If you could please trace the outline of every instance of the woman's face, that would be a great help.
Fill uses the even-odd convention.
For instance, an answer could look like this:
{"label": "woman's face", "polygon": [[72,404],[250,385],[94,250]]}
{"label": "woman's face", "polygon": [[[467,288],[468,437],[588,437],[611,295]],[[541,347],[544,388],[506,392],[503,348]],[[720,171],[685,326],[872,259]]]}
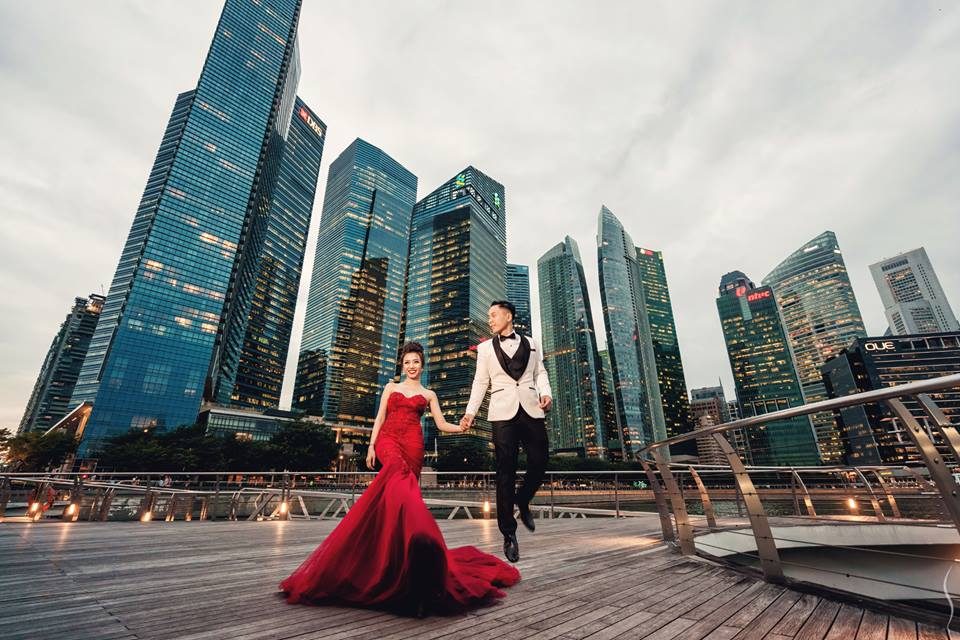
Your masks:
{"label": "woman's face", "polygon": [[402,360],[402,368],[408,378],[414,380],[418,379],[422,370],[422,362],[418,353],[407,353]]}

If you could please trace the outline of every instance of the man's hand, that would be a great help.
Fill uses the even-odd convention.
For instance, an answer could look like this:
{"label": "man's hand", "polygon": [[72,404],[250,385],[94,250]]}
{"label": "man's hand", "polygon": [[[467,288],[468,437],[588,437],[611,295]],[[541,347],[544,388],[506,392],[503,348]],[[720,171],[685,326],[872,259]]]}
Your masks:
{"label": "man's hand", "polygon": [[473,426],[475,417],[473,414],[465,414],[461,419],[459,423],[463,431],[467,431]]}
{"label": "man's hand", "polygon": [[549,396],[540,396],[539,407],[544,411],[549,411],[552,405],[552,398]]}

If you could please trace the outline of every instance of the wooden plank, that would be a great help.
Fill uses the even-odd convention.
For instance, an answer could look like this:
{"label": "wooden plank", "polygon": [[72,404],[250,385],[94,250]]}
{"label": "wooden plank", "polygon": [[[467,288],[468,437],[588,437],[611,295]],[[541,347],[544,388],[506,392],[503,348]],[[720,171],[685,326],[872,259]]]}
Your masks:
{"label": "wooden plank", "polygon": [[794,637],[798,640],[823,640],[829,630],[832,626],[836,616],[840,608],[840,604],[836,602],[821,599],[814,611]]}
{"label": "wooden plank", "polygon": [[917,640],[918,635],[916,622],[896,617],[890,616],[887,635],[887,640]]}
{"label": "wooden plank", "polygon": [[886,640],[887,636],[887,626],[888,616],[872,611],[866,610],[863,615],[857,633],[856,640]]}
{"label": "wooden plank", "polygon": [[804,624],[813,613],[820,601],[819,597],[809,594],[804,594],[797,600],[793,606],[771,631],[772,634],[782,635],[792,637],[796,635]]}
{"label": "wooden plank", "polygon": [[949,640],[948,634],[946,630],[923,623],[918,623],[918,640]]}
{"label": "wooden plank", "polygon": [[861,609],[849,605],[843,604],[838,612],[836,617],[825,638],[827,640],[848,640],[855,638],[863,613]]}

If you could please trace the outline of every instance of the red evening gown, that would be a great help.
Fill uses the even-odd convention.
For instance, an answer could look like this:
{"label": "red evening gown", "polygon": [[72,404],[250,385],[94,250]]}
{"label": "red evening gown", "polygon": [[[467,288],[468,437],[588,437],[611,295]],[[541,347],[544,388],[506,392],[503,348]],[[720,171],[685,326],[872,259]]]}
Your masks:
{"label": "red evening gown", "polygon": [[339,524],[319,546],[280,586],[290,603],[336,603],[389,609],[404,613],[430,612],[449,613],[484,604],[506,595],[498,588],[514,585],[521,577],[514,567],[471,546],[448,549],[436,522],[423,501],[418,482],[423,459],[423,441],[420,419],[427,406],[427,399],[420,394],[409,397],[396,390],[387,398],[387,413],[374,448],[383,468]]}

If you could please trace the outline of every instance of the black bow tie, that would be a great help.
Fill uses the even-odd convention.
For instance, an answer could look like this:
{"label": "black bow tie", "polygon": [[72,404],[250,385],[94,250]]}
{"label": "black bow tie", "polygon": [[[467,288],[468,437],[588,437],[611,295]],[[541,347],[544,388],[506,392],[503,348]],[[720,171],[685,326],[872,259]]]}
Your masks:
{"label": "black bow tie", "polygon": [[513,333],[508,336],[500,336],[500,338],[501,342],[505,340],[509,340],[518,339],[517,333]]}

